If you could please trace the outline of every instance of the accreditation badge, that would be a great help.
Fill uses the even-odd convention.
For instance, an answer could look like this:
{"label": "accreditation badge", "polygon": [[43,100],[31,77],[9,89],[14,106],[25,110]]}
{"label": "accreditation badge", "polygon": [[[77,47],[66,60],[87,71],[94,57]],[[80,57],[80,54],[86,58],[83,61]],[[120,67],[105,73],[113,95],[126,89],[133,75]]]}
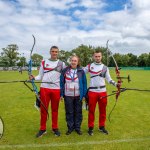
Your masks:
{"label": "accreditation badge", "polygon": [[75,82],[71,82],[69,85],[69,89],[72,90],[74,90],[75,86]]}

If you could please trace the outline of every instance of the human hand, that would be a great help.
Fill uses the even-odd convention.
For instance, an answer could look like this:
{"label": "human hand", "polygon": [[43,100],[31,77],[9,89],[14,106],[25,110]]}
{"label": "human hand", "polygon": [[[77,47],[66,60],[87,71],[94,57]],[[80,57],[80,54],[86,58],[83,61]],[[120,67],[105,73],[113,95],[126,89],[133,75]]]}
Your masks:
{"label": "human hand", "polygon": [[83,96],[82,101],[85,101],[85,97],[84,98]]}
{"label": "human hand", "polygon": [[121,85],[121,83],[117,83],[116,86],[118,89]]}
{"label": "human hand", "polygon": [[34,80],[35,79],[33,75],[30,75],[29,78],[29,80]]}
{"label": "human hand", "polygon": [[62,95],[60,98],[61,103],[62,102],[63,102],[64,99]]}

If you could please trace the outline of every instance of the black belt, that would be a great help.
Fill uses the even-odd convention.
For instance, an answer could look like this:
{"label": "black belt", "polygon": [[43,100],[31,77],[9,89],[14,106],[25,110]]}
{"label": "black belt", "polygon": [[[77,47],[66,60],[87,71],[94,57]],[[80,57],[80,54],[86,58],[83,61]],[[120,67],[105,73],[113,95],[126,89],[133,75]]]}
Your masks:
{"label": "black belt", "polygon": [[87,89],[99,89],[100,88],[101,89],[106,87],[105,84],[104,86],[94,87],[90,87]]}

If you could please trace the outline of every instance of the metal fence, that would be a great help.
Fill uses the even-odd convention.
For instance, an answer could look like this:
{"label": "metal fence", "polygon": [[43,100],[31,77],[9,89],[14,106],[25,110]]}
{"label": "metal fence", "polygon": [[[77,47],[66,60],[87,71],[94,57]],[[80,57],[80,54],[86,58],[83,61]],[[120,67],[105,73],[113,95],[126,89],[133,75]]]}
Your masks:
{"label": "metal fence", "polygon": [[[24,67],[15,66],[11,67],[0,67],[0,71],[27,71],[28,69],[28,67],[26,66]],[[150,70],[150,67],[121,67],[122,70]],[[32,67],[32,70],[39,70],[39,67]],[[109,67],[109,69],[114,69],[114,67]]]}
{"label": "metal fence", "polygon": [[[150,70],[150,67],[120,67],[122,71],[123,70]],[[114,67],[109,67],[109,69],[114,69]]]}
{"label": "metal fence", "polygon": [[[0,71],[27,71],[28,69],[28,67],[24,67],[14,66],[12,67],[0,67]],[[38,70],[38,67],[32,67],[32,70]]]}

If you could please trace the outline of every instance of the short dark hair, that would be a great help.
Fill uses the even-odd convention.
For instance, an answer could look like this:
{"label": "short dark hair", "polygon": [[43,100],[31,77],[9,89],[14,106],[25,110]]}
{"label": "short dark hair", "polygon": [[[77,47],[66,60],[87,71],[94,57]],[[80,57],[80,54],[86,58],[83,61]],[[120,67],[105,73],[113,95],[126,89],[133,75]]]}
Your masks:
{"label": "short dark hair", "polygon": [[52,46],[50,49],[50,50],[54,49],[58,49],[58,50],[60,49],[56,46]]}
{"label": "short dark hair", "polygon": [[96,53],[101,53],[102,55],[102,51],[100,49],[96,49],[95,51],[94,49],[93,55]]}

